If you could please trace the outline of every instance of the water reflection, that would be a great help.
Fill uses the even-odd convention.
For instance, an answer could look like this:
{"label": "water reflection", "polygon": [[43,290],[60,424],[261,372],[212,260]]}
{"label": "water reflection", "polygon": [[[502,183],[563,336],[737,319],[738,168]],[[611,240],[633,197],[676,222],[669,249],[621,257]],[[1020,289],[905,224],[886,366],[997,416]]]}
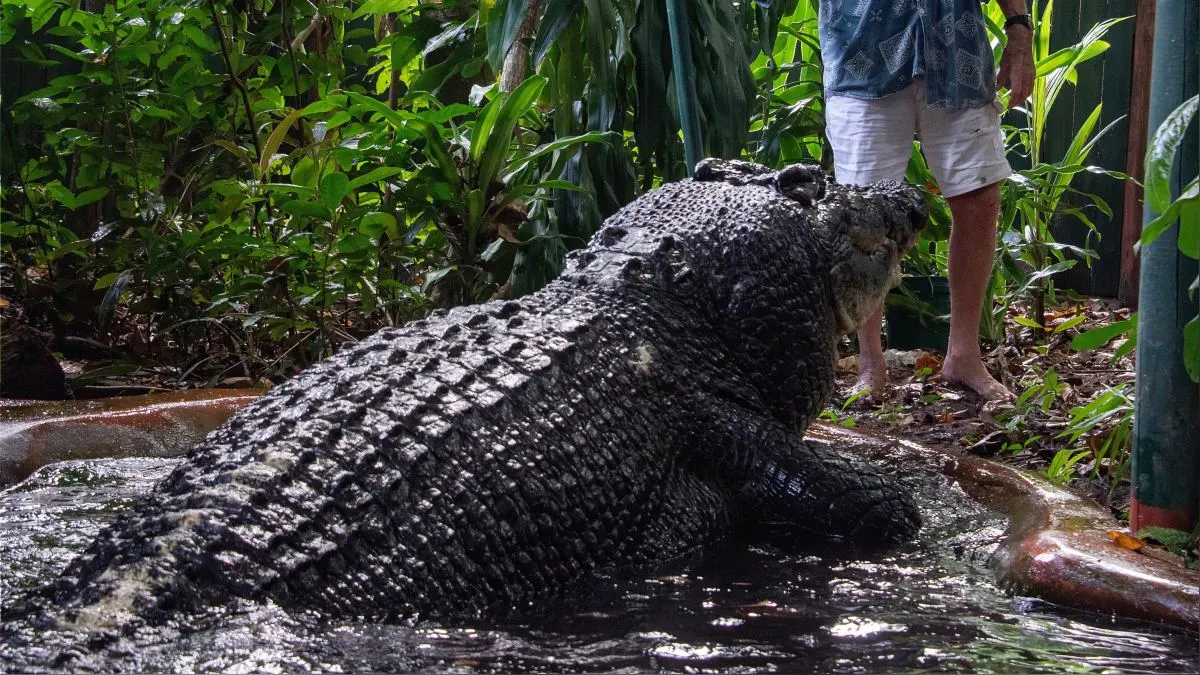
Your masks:
{"label": "water reflection", "polygon": [[[645,578],[603,577],[587,600],[551,603],[534,619],[459,627],[329,622],[261,606],[214,629],[193,632],[169,644],[139,643],[121,667],[126,670],[254,672],[420,671],[443,673],[540,672],[892,672],[919,670],[989,673],[1133,672],[1194,672],[1199,669],[1196,636],[1143,623],[1057,609],[1031,599],[1006,597],[995,585],[985,559],[1003,532],[1003,521],[975,505],[955,487],[932,475],[914,486],[925,506],[926,525],[918,540],[885,557],[868,558],[844,551],[792,550],[791,542],[733,541],[721,550]],[[48,580],[106,524],[170,470],[175,460],[122,459],[62,463],[0,493],[0,589],[5,597]]]}

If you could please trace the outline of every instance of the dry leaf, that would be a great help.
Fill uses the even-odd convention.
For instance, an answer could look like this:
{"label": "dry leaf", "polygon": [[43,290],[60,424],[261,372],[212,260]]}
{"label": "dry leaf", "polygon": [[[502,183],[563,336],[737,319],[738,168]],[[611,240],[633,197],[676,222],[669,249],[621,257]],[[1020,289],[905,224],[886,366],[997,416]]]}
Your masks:
{"label": "dry leaf", "polygon": [[522,242],[517,236],[511,225],[504,223],[500,223],[497,229],[497,232],[500,237],[506,241],[516,244],[521,244]]}
{"label": "dry leaf", "polygon": [[918,372],[927,368],[933,373],[937,373],[941,370],[942,362],[935,354],[927,352],[922,352],[920,356],[916,359],[914,366],[914,371]]}
{"label": "dry leaf", "polygon": [[1126,549],[1133,551],[1139,551],[1145,546],[1144,542],[1136,537],[1125,532],[1114,530],[1106,532],[1107,537],[1116,544]]}

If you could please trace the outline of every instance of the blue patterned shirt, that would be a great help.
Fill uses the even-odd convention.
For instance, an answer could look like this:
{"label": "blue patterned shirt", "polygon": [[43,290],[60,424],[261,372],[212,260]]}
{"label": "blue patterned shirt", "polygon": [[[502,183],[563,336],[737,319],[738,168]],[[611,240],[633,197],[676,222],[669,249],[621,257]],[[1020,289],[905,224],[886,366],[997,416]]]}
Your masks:
{"label": "blue patterned shirt", "polygon": [[993,56],[979,0],[820,0],[819,29],[826,96],[841,95],[859,98],[879,98],[906,88],[916,77],[923,77],[928,105],[950,108],[973,108],[989,104],[995,97],[995,78]]}

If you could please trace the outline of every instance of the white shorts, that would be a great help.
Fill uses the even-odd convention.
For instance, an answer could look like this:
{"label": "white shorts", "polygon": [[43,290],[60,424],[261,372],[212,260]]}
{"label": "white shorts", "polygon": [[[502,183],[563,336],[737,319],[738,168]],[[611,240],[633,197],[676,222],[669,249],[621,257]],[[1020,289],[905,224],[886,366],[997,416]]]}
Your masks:
{"label": "white shorts", "polygon": [[944,197],[954,197],[997,182],[1011,175],[1012,171],[1006,159],[999,114],[1001,109],[999,102],[973,109],[947,109],[926,105],[923,82],[918,79],[905,89],[879,99],[860,99],[844,96],[832,96],[826,102],[827,134],[834,152],[835,175],[838,182],[850,184],[868,184],[884,180],[903,180],[912,151],[914,135],[920,139],[922,151]]}

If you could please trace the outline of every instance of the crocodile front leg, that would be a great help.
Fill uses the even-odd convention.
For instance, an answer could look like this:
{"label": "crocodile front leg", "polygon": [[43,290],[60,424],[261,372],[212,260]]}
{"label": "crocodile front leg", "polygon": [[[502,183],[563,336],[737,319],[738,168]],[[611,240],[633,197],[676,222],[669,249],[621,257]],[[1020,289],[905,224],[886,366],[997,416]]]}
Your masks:
{"label": "crocodile front leg", "polygon": [[920,528],[921,520],[915,501],[900,485],[869,464],[846,457],[827,444],[798,438],[777,437],[763,439],[764,445],[742,490],[760,520],[771,525],[781,524],[863,546],[893,545],[909,539]]}
{"label": "crocodile front leg", "polygon": [[920,528],[921,519],[915,502],[902,486],[870,464],[841,454],[827,444],[810,441],[771,418],[757,415],[740,405],[723,403],[703,406],[708,413],[697,417],[707,420],[701,435],[707,437],[697,461],[710,462],[708,470],[737,492],[750,516],[760,523],[805,531],[824,537],[868,547],[896,544],[908,539]]}

